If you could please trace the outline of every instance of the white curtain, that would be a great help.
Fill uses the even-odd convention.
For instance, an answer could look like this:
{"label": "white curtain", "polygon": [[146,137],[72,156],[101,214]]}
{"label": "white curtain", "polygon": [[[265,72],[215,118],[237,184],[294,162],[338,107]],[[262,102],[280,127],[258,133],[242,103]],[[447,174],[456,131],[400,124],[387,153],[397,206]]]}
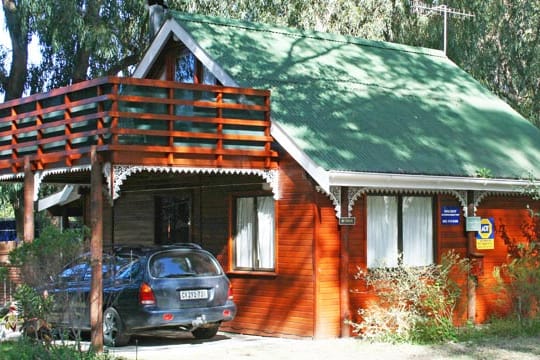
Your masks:
{"label": "white curtain", "polygon": [[255,222],[254,215],[254,198],[247,198],[237,198],[236,203],[236,212],[237,210],[236,220],[235,257],[235,266],[239,268],[253,268],[253,233],[254,229],[253,226]]}
{"label": "white curtain", "polygon": [[397,240],[398,230],[397,207],[397,198],[392,196],[368,196],[367,201],[367,259],[367,265],[369,268],[382,266],[393,267],[397,266],[397,259],[398,251]]}
{"label": "white curtain", "polygon": [[272,197],[258,197],[257,200],[258,232],[257,253],[260,269],[274,269],[274,202]]}
{"label": "white curtain", "polygon": [[425,266],[433,263],[433,230],[432,207],[432,199],[428,197],[404,197],[403,200],[403,259],[404,265],[411,266]]}

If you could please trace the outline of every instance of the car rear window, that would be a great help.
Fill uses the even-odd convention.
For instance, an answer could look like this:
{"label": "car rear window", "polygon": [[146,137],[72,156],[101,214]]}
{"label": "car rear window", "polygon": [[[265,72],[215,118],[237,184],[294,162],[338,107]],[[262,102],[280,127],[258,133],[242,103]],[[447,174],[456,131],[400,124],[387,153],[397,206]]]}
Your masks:
{"label": "car rear window", "polygon": [[215,259],[206,253],[194,251],[169,251],[154,255],[150,260],[149,265],[151,276],[158,278],[173,278],[191,276],[206,276],[221,275],[221,270]]}

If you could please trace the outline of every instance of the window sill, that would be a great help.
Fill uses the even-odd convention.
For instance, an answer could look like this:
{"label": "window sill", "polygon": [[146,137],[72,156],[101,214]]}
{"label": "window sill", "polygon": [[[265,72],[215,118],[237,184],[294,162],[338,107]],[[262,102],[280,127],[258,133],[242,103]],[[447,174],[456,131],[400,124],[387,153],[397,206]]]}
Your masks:
{"label": "window sill", "polygon": [[227,272],[227,276],[232,277],[277,277],[277,272],[273,271],[258,271],[238,270],[232,270]]}

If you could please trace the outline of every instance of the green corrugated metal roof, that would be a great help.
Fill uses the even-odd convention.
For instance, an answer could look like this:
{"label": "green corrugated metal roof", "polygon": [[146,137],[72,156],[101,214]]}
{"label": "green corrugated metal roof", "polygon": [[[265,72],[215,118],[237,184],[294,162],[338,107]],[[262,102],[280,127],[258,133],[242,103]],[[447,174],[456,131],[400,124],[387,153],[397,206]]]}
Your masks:
{"label": "green corrugated metal roof", "polygon": [[494,178],[521,178],[531,171],[537,174],[540,167],[540,130],[534,126],[454,64],[439,51],[316,32],[309,32],[211,17],[171,12],[174,18],[208,54],[239,86],[271,89],[272,118],[316,164],[327,170],[365,172],[461,176],[474,176],[479,168],[489,169]]}

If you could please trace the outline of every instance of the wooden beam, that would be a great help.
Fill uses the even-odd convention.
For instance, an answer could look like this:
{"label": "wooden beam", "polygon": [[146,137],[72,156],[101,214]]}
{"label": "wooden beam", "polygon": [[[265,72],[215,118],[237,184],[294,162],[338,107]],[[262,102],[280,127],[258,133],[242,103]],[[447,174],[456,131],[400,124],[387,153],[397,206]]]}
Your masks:
{"label": "wooden beam", "polygon": [[[350,226],[342,225],[340,227],[340,286],[340,310],[341,332],[341,337],[344,338],[350,337],[350,326],[347,321],[351,320],[350,311],[349,288],[349,230]],[[349,187],[341,187],[341,217],[348,215],[348,195]]]}
{"label": "wooden beam", "polygon": [[23,232],[24,242],[27,243],[32,242],[34,239],[35,224],[34,219],[34,175],[32,171],[30,160],[28,156],[25,156],[24,161],[24,223]]}
{"label": "wooden beam", "polygon": [[[477,311],[476,306],[476,296],[478,284],[478,276],[483,264],[483,254],[476,251],[476,231],[467,231],[467,253],[469,260],[469,272],[467,278],[467,313],[468,319],[471,323],[476,324],[476,315]],[[468,201],[467,216],[475,216],[474,191],[468,191],[467,196]]]}
{"label": "wooden beam", "polygon": [[103,235],[103,194],[101,165],[98,157],[96,148],[94,146],[91,151],[91,188],[90,192],[91,200],[91,240],[90,244],[92,276],[90,294],[90,314],[91,336],[91,346],[94,351],[99,352],[103,352],[103,300],[102,267]]}

